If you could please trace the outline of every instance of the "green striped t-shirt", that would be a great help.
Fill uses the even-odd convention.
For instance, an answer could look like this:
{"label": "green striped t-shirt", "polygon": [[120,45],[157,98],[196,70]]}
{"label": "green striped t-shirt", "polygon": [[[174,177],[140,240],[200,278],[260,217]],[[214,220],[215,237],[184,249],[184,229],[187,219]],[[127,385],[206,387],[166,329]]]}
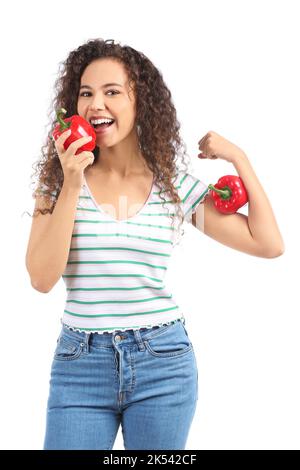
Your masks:
{"label": "green striped t-shirt", "polygon": [[[154,182],[147,200],[143,207],[133,216],[124,220],[117,220],[105,211],[102,206],[97,204],[85,179],[79,194],[68,260],[62,277],[66,285],[67,297],[61,323],[72,329],[85,332],[110,333],[117,330],[135,329],[165,324],[184,317],[180,307],[165,284],[164,280],[174,245],[174,233],[176,226],[172,228],[172,220],[168,213],[175,213],[175,205],[164,196],[165,204],[159,196],[159,189]],[[175,183],[180,199],[186,222],[190,222],[192,215],[209,190],[206,184],[191,174],[180,171]]]}

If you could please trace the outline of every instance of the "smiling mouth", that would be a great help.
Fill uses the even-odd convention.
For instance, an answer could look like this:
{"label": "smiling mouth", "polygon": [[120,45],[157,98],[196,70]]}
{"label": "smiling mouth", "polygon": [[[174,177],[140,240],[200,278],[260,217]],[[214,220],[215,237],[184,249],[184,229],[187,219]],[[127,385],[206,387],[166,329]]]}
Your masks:
{"label": "smiling mouth", "polygon": [[102,128],[104,129],[109,127],[116,122],[115,121],[114,119],[111,123],[95,124],[95,125],[91,123],[90,123],[94,129],[98,129]]}

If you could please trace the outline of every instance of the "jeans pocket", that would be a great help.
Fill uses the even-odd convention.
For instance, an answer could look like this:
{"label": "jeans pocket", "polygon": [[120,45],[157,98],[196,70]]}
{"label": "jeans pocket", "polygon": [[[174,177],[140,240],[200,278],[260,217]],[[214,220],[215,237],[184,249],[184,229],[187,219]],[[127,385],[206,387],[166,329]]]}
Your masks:
{"label": "jeans pocket", "polygon": [[70,339],[69,337],[63,335],[58,338],[56,348],[54,354],[54,359],[56,360],[65,361],[77,359],[81,356],[83,349],[84,343],[79,340],[74,339]]}
{"label": "jeans pocket", "polygon": [[175,357],[182,356],[188,353],[193,350],[192,344],[184,329],[182,324],[179,322],[175,327],[166,329],[162,334],[154,336],[144,341],[145,345],[147,349],[150,354],[156,357]]}

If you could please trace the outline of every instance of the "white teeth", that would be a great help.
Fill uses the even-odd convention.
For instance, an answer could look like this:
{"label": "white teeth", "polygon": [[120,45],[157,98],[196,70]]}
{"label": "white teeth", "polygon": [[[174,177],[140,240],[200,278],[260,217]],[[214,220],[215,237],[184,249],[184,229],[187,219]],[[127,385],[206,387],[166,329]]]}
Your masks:
{"label": "white teeth", "polygon": [[97,120],[91,119],[91,124],[96,125],[96,124],[109,123],[113,122],[113,119],[95,119]]}

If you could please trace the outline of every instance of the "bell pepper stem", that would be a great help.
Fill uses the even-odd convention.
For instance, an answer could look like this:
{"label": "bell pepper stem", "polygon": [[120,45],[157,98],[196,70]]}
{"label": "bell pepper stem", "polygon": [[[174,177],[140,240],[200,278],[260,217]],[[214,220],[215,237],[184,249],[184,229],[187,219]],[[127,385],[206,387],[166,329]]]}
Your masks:
{"label": "bell pepper stem", "polygon": [[224,186],[223,189],[219,189],[214,187],[211,183],[210,185],[209,183],[208,188],[214,191],[219,194],[222,199],[228,199],[231,197],[232,193],[231,189],[227,186]]}
{"label": "bell pepper stem", "polygon": [[62,116],[66,114],[67,112],[64,108],[60,108],[56,111],[57,121],[58,121],[60,125],[60,128],[63,132],[71,126],[71,123],[67,123],[63,120]]}

